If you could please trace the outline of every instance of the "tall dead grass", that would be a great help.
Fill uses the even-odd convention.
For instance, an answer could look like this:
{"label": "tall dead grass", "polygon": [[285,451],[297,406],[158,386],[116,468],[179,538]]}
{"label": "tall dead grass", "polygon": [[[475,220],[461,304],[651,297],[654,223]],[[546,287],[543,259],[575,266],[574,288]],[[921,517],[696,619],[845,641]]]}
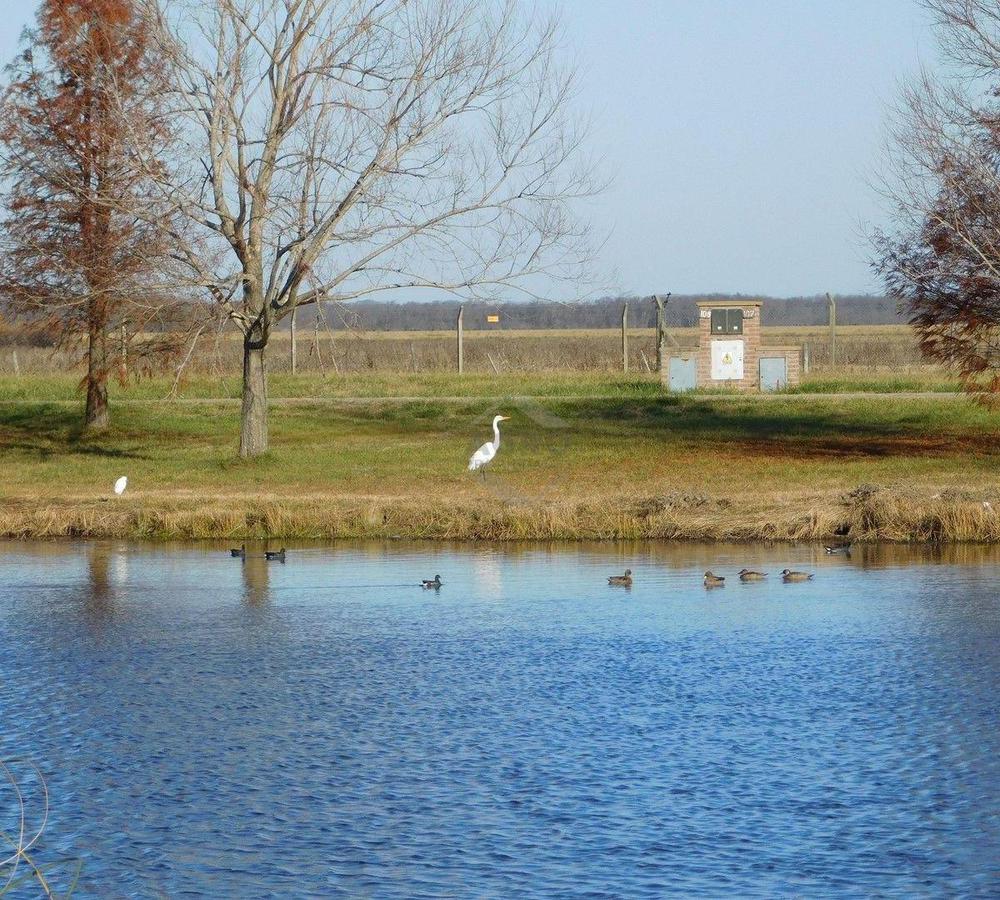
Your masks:
{"label": "tall dead grass", "polygon": [[[464,369],[471,373],[504,374],[563,371],[618,372],[622,367],[620,332],[615,330],[555,330],[547,331],[466,331],[464,346]],[[321,332],[318,337],[303,329],[298,340],[297,368],[302,373],[349,374],[354,373],[435,373],[456,370],[456,338],[452,332]],[[915,366],[923,362],[910,328],[898,326],[846,326],[837,333],[837,367],[892,368]],[[14,345],[0,347],[0,375],[61,373],[80,369],[81,355],[43,347]],[[235,374],[241,371],[241,346],[236,335],[202,336],[186,370],[193,375]],[[831,364],[829,339],[825,330],[812,327],[784,327],[764,330],[764,345],[808,345],[811,367],[825,368]],[[629,370],[636,373],[650,372],[655,366],[656,352],[654,334],[651,329],[633,329],[629,337]],[[290,341],[287,333],[273,335],[268,354],[269,369],[277,374],[290,371]],[[688,352],[698,346],[696,329],[669,329],[669,352]]]}
{"label": "tall dead grass", "polygon": [[846,539],[859,542],[1000,542],[1000,510],[977,495],[952,492],[929,496],[863,484],[848,494],[776,497],[755,503],[751,498],[728,499],[699,495],[634,496],[608,500],[576,499],[550,503],[465,500],[444,501],[407,498],[322,496],[250,500],[221,497],[200,501],[126,501],[112,505],[90,500],[7,504],[0,512],[0,536],[18,538],[91,537],[134,539],[334,539],[391,538],[482,541],[670,539],[725,541],[784,541]]}

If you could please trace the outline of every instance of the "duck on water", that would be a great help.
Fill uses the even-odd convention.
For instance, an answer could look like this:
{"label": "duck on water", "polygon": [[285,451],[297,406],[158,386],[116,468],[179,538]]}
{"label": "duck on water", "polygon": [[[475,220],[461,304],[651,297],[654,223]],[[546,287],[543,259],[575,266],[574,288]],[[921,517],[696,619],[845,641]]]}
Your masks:
{"label": "duck on water", "polygon": [[781,573],[783,581],[787,583],[792,582],[802,582],[814,579],[814,574],[801,571],[790,570],[786,568]]}

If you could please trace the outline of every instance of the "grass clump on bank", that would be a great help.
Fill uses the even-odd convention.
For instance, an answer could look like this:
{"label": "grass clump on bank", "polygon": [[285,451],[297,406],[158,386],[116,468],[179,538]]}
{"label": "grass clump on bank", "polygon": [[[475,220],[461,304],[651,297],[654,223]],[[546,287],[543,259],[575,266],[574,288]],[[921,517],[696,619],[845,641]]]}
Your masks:
{"label": "grass clump on bank", "polygon": [[[576,379],[483,381],[446,376],[430,383],[396,382],[393,396],[367,397],[378,381],[338,379],[340,395],[284,402],[285,380],[274,380],[270,455],[247,463],[236,459],[239,404],[210,402],[229,388],[199,384],[199,402],[162,403],[156,382],[128,390],[129,404],[113,405],[113,429],[97,437],[81,435],[79,401],[66,383],[51,381],[32,398],[0,394],[0,447],[7,476],[0,491],[0,535],[23,537],[78,535],[163,538],[384,537],[497,540],[626,538],[821,539],[844,533],[857,540],[999,540],[997,472],[999,417],[968,402],[906,397],[837,397],[670,396],[640,380],[596,380],[581,392]],[[485,482],[465,471],[468,455],[489,436],[489,422],[498,411],[510,415],[498,459]],[[111,484],[119,474],[129,474],[130,489],[123,499],[110,497]],[[301,390],[318,390],[305,379]]]}

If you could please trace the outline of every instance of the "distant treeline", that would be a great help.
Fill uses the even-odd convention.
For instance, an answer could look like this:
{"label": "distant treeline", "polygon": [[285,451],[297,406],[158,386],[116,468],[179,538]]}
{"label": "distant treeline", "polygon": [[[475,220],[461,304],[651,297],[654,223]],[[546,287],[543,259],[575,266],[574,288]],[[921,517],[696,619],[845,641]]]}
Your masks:
{"label": "distant treeline", "polygon": [[[655,324],[655,305],[649,296],[608,298],[574,303],[543,302],[465,303],[464,327],[469,330],[496,329],[603,329],[620,327],[623,302],[629,303],[629,326],[635,328],[652,328]],[[323,312],[332,330],[356,329],[363,331],[433,331],[454,329],[460,303],[456,301],[414,302],[361,301],[345,305],[324,304]],[[667,326],[692,328],[697,322],[697,300],[763,299],[763,324],[776,326],[797,325],[823,325],[829,320],[827,302],[824,296],[777,298],[732,294],[671,296],[665,308]],[[838,323],[844,325],[897,324],[906,322],[906,316],[898,313],[896,302],[889,297],[868,295],[836,296]],[[19,321],[0,301],[0,346],[11,344],[53,345],[59,329],[53,330],[51,323]],[[297,314],[299,328],[314,328],[315,307],[305,306]],[[177,316],[203,317],[204,311],[194,304],[177,306]],[[499,324],[487,323],[488,315],[499,315]],[[282,330],[289,329],[290,321],[286,317],[278,327]]]}
{"label": "distant treeline", "polygon": [[[620,327],[623,302],[629,302],[629,326],[638,328],[655,326],[655,306],[650,297],[620,297],[575,303],[525,302],[491,304],[465,303],[464,328],[471,330],[490,328],[515,329],[599,329]],[[325,310],[330,326],[335,329],[347,327],[375,331],[444,330],[454,328],[460,303],[456,301],[419,302],[390,302],[364,301]],[[762,299],[764,325],[820,325],[828,322],[828,308],[825,296],[777,298],[727,294],[671,296],[665,307],[667,325],[675,327],[693,327],[697,321],[697,300]],[[889,297],[868,295],[836,296],[838,324],[850,325],[906,323],[906,316],[898,312],[896,302]],[[487,323],[487,315],[500,315],[499,325]],[[312,318],[311,310],[300,312],[301,320]]]}

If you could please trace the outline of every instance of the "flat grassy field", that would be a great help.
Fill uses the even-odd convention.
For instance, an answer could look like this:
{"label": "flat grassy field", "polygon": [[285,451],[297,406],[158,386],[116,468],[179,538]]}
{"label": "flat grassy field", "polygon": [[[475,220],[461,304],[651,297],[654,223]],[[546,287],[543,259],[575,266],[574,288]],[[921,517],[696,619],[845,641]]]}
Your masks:
{"label": "flat grassy field", "polygon": [[[272,382],[271,454],[248,463],[236,459],[239,409],[236,380],[196,378],[186,384],[180,400],[164,401],[170,381],[152,380],[112,392],[112,430],[94,437],[80,434],[81,401],[69,377],[0,379],[0,453],[6,474],[0,492],[0,534],[8,536],[229,537],[398,537],[507,540],[666,537],[722,539],[824,539],[840,532],[858,540],[1000,540],[999,416],[954,395],[745,396],[705,394],[666,396],[650,379],[595,375],[550,377],[428,376],[275,377]],[[496,413],[509,414],[498,459],[485,480],[465,471],[469,454],[490,436],[489,422]],[[122,473],[130,477],[129,491],[120,499],[111,496],[111,483]]]}

